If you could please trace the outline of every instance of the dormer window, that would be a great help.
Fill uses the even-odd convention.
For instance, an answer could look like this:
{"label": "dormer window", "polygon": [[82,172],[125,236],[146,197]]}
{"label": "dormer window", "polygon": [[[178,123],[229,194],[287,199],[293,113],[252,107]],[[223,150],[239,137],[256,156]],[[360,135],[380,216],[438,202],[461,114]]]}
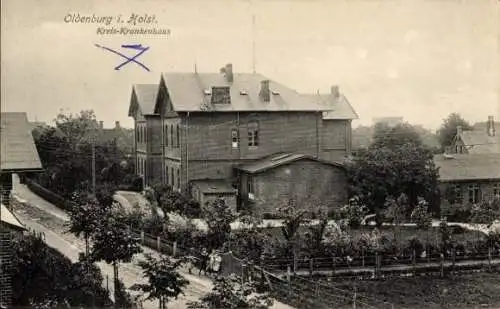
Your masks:
{"label": "dormer window", "polygon": [[230,87],[212,87],[212,91],[211,102],[213,104],[230,104],[231,102],[230,91]]}

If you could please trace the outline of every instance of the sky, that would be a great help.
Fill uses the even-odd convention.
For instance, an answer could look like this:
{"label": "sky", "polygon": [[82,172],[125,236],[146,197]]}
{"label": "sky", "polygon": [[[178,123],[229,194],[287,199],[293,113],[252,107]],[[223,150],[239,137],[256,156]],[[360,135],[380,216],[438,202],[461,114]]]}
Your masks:
{"label": "sky", "polygon": [[[489,114],[500,120],[500,1],[492,0],[285,0],[249,1],[237,0],[131,1],[3,0],[1,9],[1,111],[26,111],[30,120],[51,122],[60,110],[72,113],[92,108],[105,127],[113,127],[116,121],[131,128],[133,121],[128,115],[132,84],[138,83],[159,83],[161,71],[193,72],[196,63],[198,72],[216,72],[227,63],[233,63],[233,72],[251,72],[254,65],[258,72],[302,93],[328,93],[331,85],[338,85],[360,116],[354,125],[369,125],[375,117],[402,117],[408,122],[436,130],[449,113],[457,112],[471,122],[485,121]],[[170,35],[98,35],[97,28],[120,27],[124,24],[103,25],[64,22],[68,14],[122,17],[127,20],[131,14],[154,16],[157,23],[142,28],[170,29]],[[121,49],[122,44],[140,44],[151,47],[137,59],[149,68],[149,72],[135,63],[128,63],[119,70],[113,68],[126,60],[95,45],[95,43],[132,56],[138,51]],[[255,15],[255,28],[252,32],[252,15]]]}

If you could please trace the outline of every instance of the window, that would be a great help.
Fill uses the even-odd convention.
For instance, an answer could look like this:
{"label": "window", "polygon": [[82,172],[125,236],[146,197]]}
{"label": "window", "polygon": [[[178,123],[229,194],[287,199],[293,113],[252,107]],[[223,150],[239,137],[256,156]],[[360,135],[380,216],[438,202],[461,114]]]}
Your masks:
{"label": "window", "polygon": [[247,181],[247,185],[248,199],[253,200],[254,198],[254,181],[252,176],[248,176]]}
{"label": "window", "polygon": [[171,171],[171,185],[173,189],[175,187],[174,174],[174,169],[172,166]]}
{"label": "window", "polygon": [[136,133],[135,131],[136,135],[136,141],[139,142],[140,142],[139,130],[139,126],[136,126],[136,131],[135,129]]}
{"label": "window", "polygon": [[250,122],[248,125],[248,146],[251,147],[255,147],[259,146],[259,127],[257,122]]}
{"label": "window", "polygon": [[239,138],[238,129],[232,129],[231,132],[231,141],[232,147],[233,149],[237,149],[239,146]]}
{"label": "window", "polygon": [[174,129],[173,125],[170,125],[170,143],[171,147],[174,147]]}
{"label": "window", "polygon": [[500,196],[500,184],[496,183],[498,184],[494,184],[493,189],[493,196],[495,197]]}
{"label": "window", "polygon": [[228,87],[212,87],[212,91],[211,95],[212,95],[211,99],[211,103],[214,104],[229,104],[231,103],[230,96],[230,88]]}
{"label": "window", "polygon": [[169,144],[168,139],[168,125],[165,125],[164,130],[164,143],[167,148]]}
{"label": "window", "polygon": [[144,138],[143,142],[146,143],[147,143],[147,128],[145,124],[143,127],[144,132],[143,135],[144,133]]}
{"label": "window", "polygon": [[170,167],[166,166],[166,172],[165,170],[166,176],[165,175],[166,179],[166,184],[169,185],[170,185],[170,179],[169,175],[170,176],[169,172],[169,168]]}
{"label": "window", "polygon": [[462,187],[459,185],[454,185],[453,187],[453,191],[454,195],[455,203],[462,203],[463,201]]}
{"label": "window", "polygon": [[176,129],[176,147],[179,148],[180,146],[180,128],[179,124],[177,124]]}
{"label": "window", "polygon": [[468,192],[469,202],[474,204],[480,202],[480,189],[478,185],[476,184],[472,185],[471,184],[468,188]]}

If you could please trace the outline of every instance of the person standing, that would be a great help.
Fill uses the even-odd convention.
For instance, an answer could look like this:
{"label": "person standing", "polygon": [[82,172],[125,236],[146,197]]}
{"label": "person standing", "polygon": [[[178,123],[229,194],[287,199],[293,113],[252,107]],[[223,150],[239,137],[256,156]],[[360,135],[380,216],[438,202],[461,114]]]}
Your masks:
{"label": "person standing", "polygon": [[206,248],[203,248],[201,253],[200,262],[200,266],[199,275],[201,275],[202,270],[205,274],[206,276],[207,272],[207,265],[209,258],[208,252],[207,252]]}

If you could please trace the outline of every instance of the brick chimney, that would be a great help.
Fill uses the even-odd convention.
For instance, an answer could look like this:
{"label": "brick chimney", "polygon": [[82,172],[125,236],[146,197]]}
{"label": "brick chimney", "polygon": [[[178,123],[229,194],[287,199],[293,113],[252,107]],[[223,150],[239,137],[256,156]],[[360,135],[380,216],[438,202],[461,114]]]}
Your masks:
{"label": "brick chimney", "polygon": [[119,121],[115,121],[115,129],[120,129],[120,122]]}
{"label": "brick chimney", "polygon": [[259,96],[263,102],[270,102],[270,95],[269,80],[262,80],[261,82],[261,86]]}
{"label": "brick chimney", "polygon": [[334,97],[332,98],[338,99],[340,95],[339,88],[339,86],[338,85],[335,85],[331,86],[331,95]]}
{"label": "brick chimney", "polygon": [[230,64],[226,64],[224,71],[226,79],[229,83],[232,83],[234,78],[233,75],[233,71],[232,64],[228,63]]}
{"label": "brick chimney", "polygon": [[99,121],[99,125],[100,129],[103,129],[103,121]]}
{"label": "brick chimney", "polygon": [[487,127],[487,132],[488,136],[495,136],[494,117],[492,116],[488,116]]}

